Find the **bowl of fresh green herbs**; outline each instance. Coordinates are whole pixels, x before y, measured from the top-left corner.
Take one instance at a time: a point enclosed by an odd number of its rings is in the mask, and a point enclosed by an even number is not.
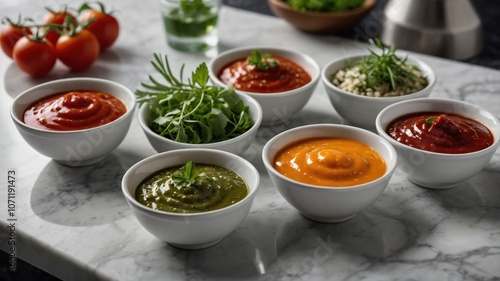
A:
[[[321,1],[299,0],[268,0],[268,4],[272,11],[279,17],[283,19],[298,29],[306,32],[321,33],[339,33],[347,30],[351,28],[361,21],[373,8],[376,4],[376,0],[327,0]]]
[[[400,55],[394,47],[385,48],[378,39],[370,41],[373,50],[369,48],[369,53],[362,55],[352,55],[332,60],[323,67],[321,78],[327,94],[332,105],[338,114],[349,124],[371,130],[375,130],[375,120],[379,112],[389,105],[404,100],[427,97],[430,95],[436,82],[436,75],[429,65],[413,56],[405,55]]]
[[[254,99],[244,94],[238,93],[231,87],[210,86],[208,68],[204,62],[200,64],[187,80],[183,81],[183,74],[184,66],[181,67],[179,78],[174,75],[170,67],[167,56],[155,54],[152,63],[158,77],[150,74],[148,82],[141,83],[142,88],[135,91],[137,101],[141,107],[139,111],[139,122],[150,143],[157,152],[163,152],[177,149],[200,148],[218,149],[240,155],[246,151],[255,138],[258,129],[262,121],[262,109],[258,102]]]

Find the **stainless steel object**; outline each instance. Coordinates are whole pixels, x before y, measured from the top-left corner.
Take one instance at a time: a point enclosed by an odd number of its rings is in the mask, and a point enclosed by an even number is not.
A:
[[[387,45],[393,45],[398,48],[443,57],[459,60],[464,60],[475,56],[481,51],[483,44],[482,24],[470,0],[389,0],[384,11],[383,26],[380,37],[381,41]]]

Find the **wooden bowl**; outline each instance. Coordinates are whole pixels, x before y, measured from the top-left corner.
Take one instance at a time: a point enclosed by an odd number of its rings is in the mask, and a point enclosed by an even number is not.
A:
[[[362,6],[352,10],[341,12],[323,12],[301,11],[292,8],[283,0],[268,0],[268,4],[271,9],[276,15],[285,20],[298,29],[306,32],[317,33],[339,33],[351,28],[361,21],[376,4],[376,0],[366,0]]]

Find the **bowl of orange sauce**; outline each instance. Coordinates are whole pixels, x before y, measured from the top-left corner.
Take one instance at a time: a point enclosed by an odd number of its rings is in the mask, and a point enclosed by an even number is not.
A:
[[[380,112],[376,119],[376,126],[378,134],[392,144],[398,153],[400,168],[411,182],[423,187],[434,189],[446,189],[455,187],[477,174],[486,166],[497,150],[500,143],[500,123],[497,117],[491,112],[479,106],[458,100],[442,98],[422,98],[398,102],[387,107]]]
[[[351,218],[371,205],[386,188],[396,167],[397,161],[397,154],[391,144],[376,134],[364,129],[351,126],[335,124],[313,124],[294,128],[283,132],[270,139],[263,148],[262,156],[265,167],[274,185],[283,197],[304,216],[315,221],[329,223],[341,222]]]
[[[44,83],[33,87],[25,91],[15,98],[11,107],[11,117],[21,135],[30,146],[40,153],[64,165],[71,166],[84,166],[94,164],[100,161],[120,144],[127,133],[131,123],[135,106],[135,95],[129,89],[122,85],[112,81],[94,78],[67,78]]]
[[[214,85],[224,87],[233,86],[237,92],[245,94],[255,99],[263,109],[262,125],[267,126],[282,124],[299,112],[309,100],[312,95],[320,77],[320,67],[311,57],[304,53],[284,48],[264,46],[249,46],[228,50],[211,59],[208,64],[210,79]],[[262,65],[251,63],[254,51],[260,53]]]

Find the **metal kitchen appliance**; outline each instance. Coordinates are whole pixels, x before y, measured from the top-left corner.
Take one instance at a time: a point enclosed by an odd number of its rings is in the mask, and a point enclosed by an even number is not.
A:
[[[389,0],[384,11],[383,26],[380,37],[381,41],[388,46],[393,45],[398,48],[458,60],[463,60],[474,57],[482,50],[483,41],[482,23],[470,0]]]

